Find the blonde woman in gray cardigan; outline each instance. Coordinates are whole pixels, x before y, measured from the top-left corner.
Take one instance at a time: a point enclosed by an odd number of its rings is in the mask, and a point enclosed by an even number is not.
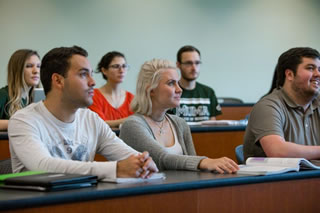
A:
[[[174,64],[167,60],[154,59],[144,63],[141,68],[138,78],[135,97],[131,104],[132,111],[136,113],[129,117],[123,124],[120,131],[120,137],[130,146],[139,151],[148,151],[157,165],[159,169],[188,170],[203,170],[216,171],[220,173],[233,173],[238,170],[238,166],[235,162],[228,158],[224,157],[217,159],[212,159],[205,157],[196,155],[189,127],[183,119],[176,116],[167,114],[166,111],[179,105],[181,93],[182,91],[178,84],[179,79],[179,75]]]

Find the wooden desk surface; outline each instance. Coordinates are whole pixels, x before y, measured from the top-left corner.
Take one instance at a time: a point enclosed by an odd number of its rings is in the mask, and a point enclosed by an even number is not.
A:
[[[97,187],[57,192],[38,192],[0,189],[0,210],[13,210],[7,212],[44,212],[48,213],[53,212],[176,212],[235,212],[239,213],[246,212],[286,212],[290,213],[299,212],[320,212],[319,200],[320,192],[320,170],[311,171],[295,172],[269,176],[218,175],[206,172],[172,171],[165,171],[167,177],[166,180],[145,183],[133,184],[121,184],[99,183]]]

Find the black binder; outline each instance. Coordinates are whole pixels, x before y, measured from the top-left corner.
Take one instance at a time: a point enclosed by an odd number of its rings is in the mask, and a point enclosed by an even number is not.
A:
[[[97,183],[97,176],[91,175],[68,174],[60,173],[44,173],[40,174],[8,178],[5,179],[3,185],[1,185],[2,188],[21,189],[41,191],[54,191],[79,188],[95,186]]]

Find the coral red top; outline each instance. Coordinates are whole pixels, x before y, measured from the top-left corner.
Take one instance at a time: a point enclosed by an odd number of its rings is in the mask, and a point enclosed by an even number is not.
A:
[[[104,120],[116,120],[127,117],[133,114],[133,113],[130,109],[130,104],[134,97],[134,95],[126,90],[126,95],[125,100],[122,105],[118,108],[114,108],[107,100],[99,90],[100,89],[94,89],[93,104],[88,108],[95,112]]]

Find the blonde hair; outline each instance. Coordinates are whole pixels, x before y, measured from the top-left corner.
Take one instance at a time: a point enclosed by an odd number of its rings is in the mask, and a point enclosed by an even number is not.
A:
[[[145,62],[141,67],[138,77],[136,87],[136,93],[134,98],[131,104],[131,110],[136,113],[144,115],[151,115],[152,111],[152,104],[150,94],[151,90],[157,87],[161,78],[161,74],[163,70],[168,69],[177,69],[174,63],[168,60],[162,59],[154,59]]]
[[[24,78],[24,70],[25,64],[27,59],[34,55],[38,56],[40,60],[40,58],[37,52],[33,50],[27,49],[20,49],[13,53],[8,63],[8,77],[7,75],[8,90],[9,100],[6,106],[9,106],[8,112],[6,112],[9,116],[10,117],[18,110],[22,108],[23,108],[22,103],[22,99],[23,95],[27,93],[26,98],[26,102],[28,105],[31,101],[30,96],[31,91],[32,93],[33,87],[29,90]]]

